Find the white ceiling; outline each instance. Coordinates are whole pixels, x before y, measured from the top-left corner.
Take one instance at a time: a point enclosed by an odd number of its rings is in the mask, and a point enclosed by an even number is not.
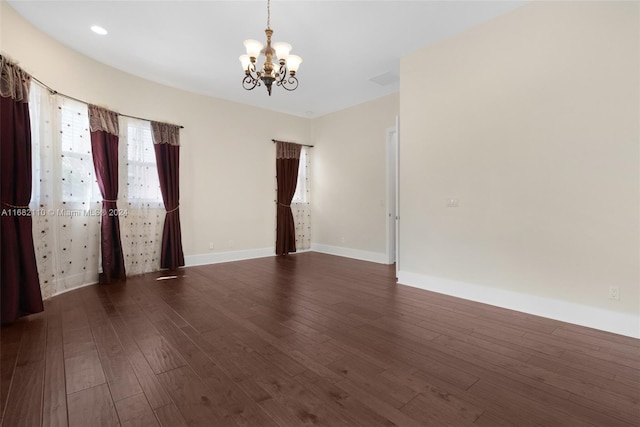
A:
[[[90,57],[124,71],[156,82],[202,94],[305,117],[316,117],[397,91],[400,58],[419,49],[521,6],[525,1],[365,1],[349,0],[295,1],[273,0],[271,6],[271,27],[274,31],[273,41],[285,41],[293,45],[292,53],[300,55],[304,61],[298,73],[300,85],[296,91],[288,92],[274,85],[273,94],[270,98],[262,86],[246,92],[240,85],[244,75],[237,57],[244,53],[243,40],[251,38],[265,42],[266,1],[41,1],[9,0],[10,5],[34,25],[58,41]],[[88,27],[97,24],[109,30],[108,36],[97,36]],[[376,77],[386,82],[383,86],[373,81]]]

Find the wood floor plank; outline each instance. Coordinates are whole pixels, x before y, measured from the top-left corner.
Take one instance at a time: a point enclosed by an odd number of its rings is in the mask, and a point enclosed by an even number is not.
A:
[[[556,396],[536,389],[525,384],[517,383],[506,377],[495,377],[480,380],[468,390],[470,396],[476,397],[478,401],[484,404],[487,409],[495,410],[496,414],[506,419],[510,419],[514,423],[525,422],[531,425],[546,425],[553,424],[562,419],[570,425],[627,426],[631,425],[624,421],[586,406],[573,403],[570,399],[560,398]]]
[[[446,394],[442,395],[437,395],[429,393],[425,395],[421,394],[418,395],[400,409],[400,410],[415,419],[422,422],[426,425],[435,424],[444,419],[455,420],[454,424],[463,425],[471,425],[481,415],[482,409],[476,408],[469,404],[456,399],[454,400],[452,396]]]
[[[62,321],[59,304],[47,304],[45,311],[47,318],[47,343],[45,353],[45,368],[43,398],[42,421],[42,426],[61,427],[66,427],[68,424],[67,407],[67,400],[63,346]]]
[[[90,352],[96,350],[96,347],[90,327],[88,325],[85,327],[76,327],[72,329],[64,329],[63,337],[64,353],[66,359],[86,352]]]
[[[144,394],[142,393],[129,396],[115,402],[116,410],[122,426],[156,427],[160,425]]]
[[[175,349],[162,337],[154,337],[137,341],[137,343],[152,369],[157,374],[171,370],[185,365],[186,363]]]
[[[276,427],[277,425],[249,395],[245,393],[241,387],[231,381],[227,380],[223,382],[211,379],[207,379],[203,381],[215,394],[218,398],[215,403],[220,412],[226,412],[230,414],[232,419],[239,425],[246,426],[255,426]]]
[[[124,355],[124,351],[121,344],[116,335],[111,325],[110,321],[106,320],[106,322],[91,328],[94,341],[97,350],[101,358],[115,358]]]
[[[392,426],[396,424],[366,406],[334,383],[329,382],[309,371],[300,374],[299,378],[304,378],[306,387],[317,396],[324,400],[326,404],[332,406],[348,419],[351,425],[356,425],[365,427],[374,426]]]
[[[150,375],[154,375],[153,369],[152,369],[144,355],[129,332],[126,323],[118,316],[111,319],[112,324],[125,353],[134,371],[138,377]]]
[[[105,384],[106,380],[100,359],[96,350],[92,350],[81,353],[65,359],[65,370],[67,394],[71,394],[81,390],[94,387],[101,384]]]
[[[434,418],[436,414],[445,419],[457,420],[461,422],[473,421],[484,411],[484,406],[470,395],[467,391],[453,386],[447,383],[438,383],[438,381],[430,381],[424,379],[425,375],[416,375],[416,373],[405,373],[401,375],[384,372],[381,375],[391,382],[396,382],[414,390],[418,395],[400,410],[406,413],[413,412],[415,418],[423,418],[427,419]],[[417,404],[431,408],[429,413],[423,414],[421,408],[416,408]],[[433,380],[433,376],[428,379]]]
[[[290,411],[298,418],[298,424],[337,425],[349,425],[349,418],[342,415],[337,411],[330,407],[324,404],[323,400],[318,397],[298,381],[285,375],[272,372],[265,372],[256,380],[260,386],[266,390],[273,398]]]
[[[42,397],[44,382],[46,339],[47,334],[46,325],[46,317],[44,313],[40,313],[30,316],[25,324],[7,399],[7,403],[2,423],[7,426],[37,426],[41,425],[42,407]]]
[[[156,281],[166,271],[142,275],[108,286],[90,286],[64,293],[45,302],[45,311],[2,326],[0,341],[0,413],[2,426],[212,426],[270,426],[327,425],[331,426],[424,425],[533,426],[554,425],[625,427],[638,425],[640,417],[640,340],[621,336],[396,284],[394,267],[310,252],[299,254],[177,269],[177,279]]]
[[[555,379],[563,383],[567,379],[572,379],[586,385],[600,388],[609,392],[637,401],[640,399],[640,394],[637,385],[630,385],[620,382],[618,382],[611,378],[596,371],[581,369],[559,358],[555,358],[539,356],[533,356],[528,360],[528,364],[553,372],[559,376]]]
[[[412,418],[390,404],[382,397],[364,390],[355,384],[350,379],[346,379],[336,384],[339,388],[343,390],[367,407],[381,416],[389,420],[396,425],[401,426],[422,426],[423,424],[418,420]]]
[[[101,362],[105,376],[109,386],[114,401],[118,401],[129,396],[136,395],[143,392],[138,380],[127,358],[123,355],[112,357],[101,358]]]
[[[395,383],[377,374],[380,373],[369,369],[363,369],[363,360],[357,360],[352,357],[348,357],[335,362],[328,366],[332,370],[348,379],[354,384],[366,391],[381,397],[387,402],[396,408],[400,408],[414,398],[417,394],[414,390],[402,384]]]
[[[36,315],[30,316],[24,329],[19,351],[16,362],[17,367],[26,365],[30,363],[43,361],[45,357],[47,330],[47,325],[46,316],[43,312]]]
[[[69,427],[88,427],[86,426],[116,427],[120,426],[114,403],[109,392],[107,384],[102,384],[97,386],[79,391],[69,395],[68,397]]]
[[[530,426],[553,425],[555,420],[563,419],[567,422],[567,416],[553,407],[549,408],[541,402],[528,398],[519,393],[506,392],[507,388],[495,383],[489,383],[481,379],[469,389],[469,393],[480,401],[484,400],[485,408],[493,410],[511,422],[515,425],[520,424]],[[572,419],[570,425],[588,425],[586,422],[576,423]]]
[[[600,348],[604,347],[610,351],[617,351],[622,354],[624,354],[636,360],[640,357],[640,345],[637,341],[626,340],[623,342],[611,338],[611,335],[595,336],[584,330],[580,331],[562,327],[555,330],[552,335],[567,339],[571,339],[583,343],[589,343]]]
[[[516,426],[517,424],[502,417],[498,415],[492,410],[485,410],[473,423],[474,426],[491,427],[509,427]],[[524,421],[521,425],[525,425]]]
[[[63,330],[66,332],[78,328],[85,328],[89,326],[88,318],[84,309],[84,305],[82,301],[81,290],[73,292],[69,292],[61,295],[55,298],[60,299],[61,307]]]
[[[231,419],[225,418],[225,414],[219,414],[213,409],[212,402],[215,401],[213,394],[191,370],[187,367],[181,367],[158,374],[158,378],[185,419],[190,426],[200,426],[205,427],[213,425],[226,425],[235,424]]]
[[[18,354],[22,337],[23,328],[26,322],[25,319],[20,319],[10,326],[3,325],[0,334],[0,420],[2,420],[6,406],[6,402],[14,373]]]
[[[162,427],[188,427],[188,426],[184,418],[176,406],[172,403],[156,408],[154,411],[158,420]]]
[[[138,381],[144,393],[152,408],[155,409],[172,403],[171,399],[157,378],[153,373],[148,375],[141,375],[137,376]]]
[[[41,414],[44,364],[45,360],[41,360],[18,366],[15,369],[14,376],[2,424],[4,426],[36,427],[41,425]]]

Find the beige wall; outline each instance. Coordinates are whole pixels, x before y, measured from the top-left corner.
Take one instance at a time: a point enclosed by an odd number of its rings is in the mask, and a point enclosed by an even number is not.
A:
[[[181,191],[181,218],[185,256],[209,253],[273,248],[275,237],[274,179],[275,171],[275,150],[271,138],[309,143],[309,120],[181,91],[147,81],[104,65],[65,47],[34,28],[5,3],[1,1],[2,11],[1,32],[2,52],[17,60],[24,69],[59,92],[127,114],[183,125],[180,169]],[[214,242],[214,251],[209,251],[209,242]]]
[[[400,266],[405,282],[477,299],[487,295],[514,300],[512,306],[526,312],[540,312],[534,304],[548,304],[549,316],[567,320],[562,308],[576,309],[575,317],[595,317],[604,312],[622,333],[639,334],[640,290],[639,215],[639,2],[535,2],[405,58],[401,65],[400,127],[401,149],[401,203]],[[608,300],[608,286],[620,287],[620,301]],[[446,208],[447,198],[459,198],[459,208]],[[592,319],[594,327],[605,326]],[[629,321],[625,332],[622,322]]]
[[[273,204],[274,150],[271,137],[314,144],[312,169],[313,242],[316,249],[381,261],[385,252],[386,198],[385,187],[386,133],[400,110],[400,170],[401,225],[399,266],[401,282],[636,336],[640,307],[639,192],[639,125],[638,2],[537,2],[402,59],[400,95],[388,96],[312,120],[262,110],[169,88],[110,68],[62,46],[29,25],[1,0],[0,50],[19,61],[23,68],[59,91],[127,114],[182,124],[181,177],[181,211],[185,254],[206,263],[212,255],[245,250],[248,256],[273,247],[275,222]],[[620,302],[606,299],[609,286],[620,287]],[[445,208],[447,198],[459,198],[459,208]],[[624,331],[616,322],[630,323]]]
[[[313,161],[312,216],[313,220],[312,239],[317,248],[338,254],[347,255],[382,262],[386,249],[386,130],[395,125],[399,106],[398,94],[393,94],[312,120],[312,135],[315,145],[313,149]],[[339,248],[347,248],[356,252],[344,252]]]

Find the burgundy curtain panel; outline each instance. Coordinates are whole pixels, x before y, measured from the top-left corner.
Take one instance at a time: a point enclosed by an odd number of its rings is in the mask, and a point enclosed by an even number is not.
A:
[[[151,122],[152,133],[156,158],[161,190],[166,213],[162,238],[161,261],[161,268],[174,269],[185,265],[181,237],[179,206],[179,126],[156,122]]]
[[[101,248],[102,270],[99,278],[100,284],[107,284],[119,281],[126,280],[126,274],[120,234],[120,228],[117,204],[118,192],[118,145],[119,139],[118,134],[119,130],[117,113],[89,104],[89,114],[92,154],[98,184],[102,197],[101,238]]]
[[[1,323],[9,323],[20,317],[44,310],[39,281],[32,232],[32,221],[29,208],[32,186],[31,132],[28,104],[30,76],[17,66],[8,62],[5,57],[0,57],[1,78],[0,83],[0,200],[2,204],[0,208],[0,259]]]
[[[276,255],[285,255],[292,252],[296,252],[295,233],[295,224],[291,208],[291,202],[296,190],[299,164],[300,159],[301,145],[280,141],[276,141],[276,164],[277,186],[277,208],[276,249]]]

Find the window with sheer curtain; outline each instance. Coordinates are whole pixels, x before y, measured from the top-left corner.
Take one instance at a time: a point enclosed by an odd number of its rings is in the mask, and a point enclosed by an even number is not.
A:
[[[311,217],[310,194],[310,174],[311,154],[310,147],[302,146],[300,154],[300,158],[296,190],[291,205],[292,212],[294,219],[296,234],[296,248],[299,250],[309,249],[311,245]]]
[[[100,262],[100,216],[101,198],[96,179],[92,157],[87,105],[58,95],[51,95],[47,89],[36,83],[32,83],[29,104],[32,134],[32,197],[30,206],[32,210],[34,243],[43,298],[86,284],[97,282]]]
[[[120,144],[119,149],[120,181],[119,200],[120,206],[126,207],[126,216],[120,218],[121,236],[125,262],[125,267],[128,275],[140,274],[159,270],[162,236],[165,213],[159,181],[151,130],[150,122],[121,116],[120,121]]]
[[[29,103],[32,135],[32,197],[30,206],[32,210],[34,243],[43,298],[47,298],[70,289],[97,282],[100,269],[100,240],[101,198],[93,164],[87,104],[52,94],[45,88],[34,82],[31,86]],[[127,274],[132,275],[158,270],[163,226],[165,213],[161,194],[149,121],[121,117],[119,151],[119,200],[121,237]]]

